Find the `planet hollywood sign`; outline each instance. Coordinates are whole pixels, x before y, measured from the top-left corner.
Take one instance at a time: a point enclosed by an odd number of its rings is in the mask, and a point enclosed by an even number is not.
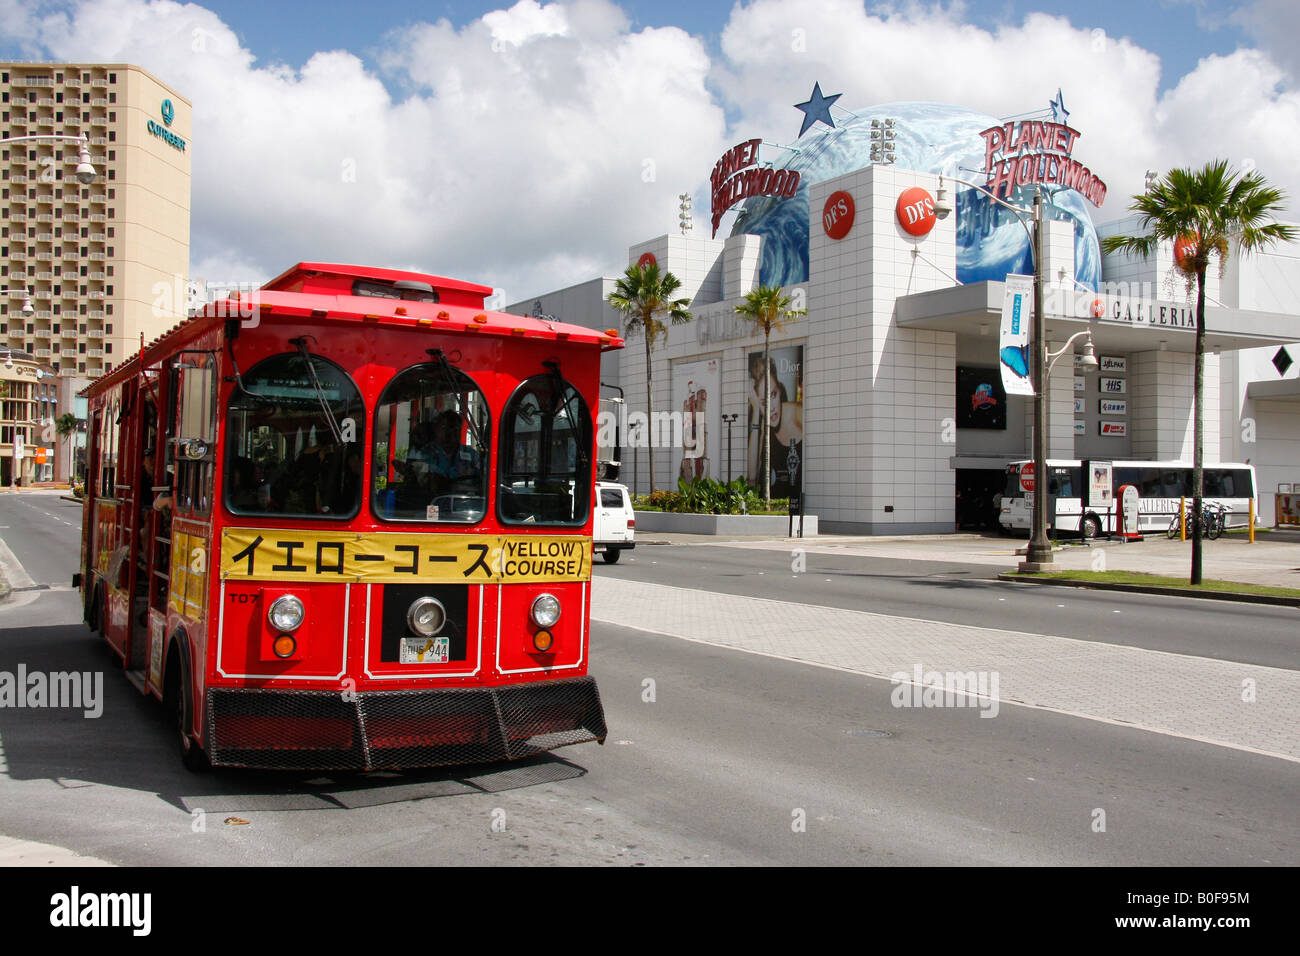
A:
[[[761,168],[757,166],[761,139],[752,139],[731,148],[717,162],[710,176],[711,186],[711,211],[712,231],[715,238],[722,216],[737,202],[755,196],[768,196],[782,198],[793,197],[798,188],[801,177],[799,172],[791,170],[777,170],[769,167]]]
[[[1014,187],[1036,184],[1057,185],[1077,191],[1096,206],[1104,204],[1107,186],[1085,166],[1072,158],[1072,150],[1081,132],[1060,123],[1025,120],[992,127],[983,131],[986,149],[985,169],[987,177],[986,188],[995,196],[1009,200]]]

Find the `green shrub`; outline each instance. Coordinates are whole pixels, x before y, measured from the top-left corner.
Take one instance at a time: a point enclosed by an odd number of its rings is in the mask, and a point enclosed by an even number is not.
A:
[[[677,491],[658,490],[648,495],[634,495],[634,508],[675,513],[691,513],[729,515],[769,513],[784,513],[788,508],[788,499],[773,499],[770,511],[764,512],[762,497],[758,489],[748,483],[743,476],[726,483],[710,478],[698,478],[688,481],[679,478]]]

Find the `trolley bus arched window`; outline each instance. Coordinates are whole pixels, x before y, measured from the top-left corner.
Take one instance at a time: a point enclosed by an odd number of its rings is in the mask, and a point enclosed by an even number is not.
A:
[[[583,525],[588,517],[593,486],[591,459],[592,427],[590,412],[578,391],[553,372],[532,377],[521,384],[509,400],[502,416],[500,454],[498,469],[498,512],[503,524]]]
[[[373,457],[372,510],[384,520],[474,523],[482,519],[486,511],[490,450],[489,437],[491,418],[484,394],[469,376],[441,360],[412,367],[398,374],[385,388],[376,407]]]
[[[227,415],[225,506],[235,514],[262,514],[343,519],[355,516],[360,506],[365,409],[358,388],[343,370],[324,358],[300,351],[264,359],[242,376],[244,388],[233,391]]]

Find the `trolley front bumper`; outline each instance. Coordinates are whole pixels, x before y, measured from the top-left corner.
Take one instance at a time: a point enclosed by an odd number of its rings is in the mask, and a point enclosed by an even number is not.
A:
[[[607,730],[595,679],[589,676],[494,687],[464,687],[403,691],[324,691],[224,688],[208,689],[206,750],[213,765],[277,770],[398,769],[516,760],[571,744],[604,740]]]

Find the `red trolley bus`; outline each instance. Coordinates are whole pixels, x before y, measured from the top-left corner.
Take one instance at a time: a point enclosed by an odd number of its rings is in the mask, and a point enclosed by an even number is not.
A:
[[[276,769],[392,769],[513,759],[607,735],[598,690],[588,673],[594,432],[601,352],[624,346],[617,336],[544,319],[485,312],[486,287],[419,273],[301,262],[253,294],[210,304],[89,387],[88,466],[80,575],[85,619],[110,645],[138,689],[160,699],[175,718],[184,763]]]

